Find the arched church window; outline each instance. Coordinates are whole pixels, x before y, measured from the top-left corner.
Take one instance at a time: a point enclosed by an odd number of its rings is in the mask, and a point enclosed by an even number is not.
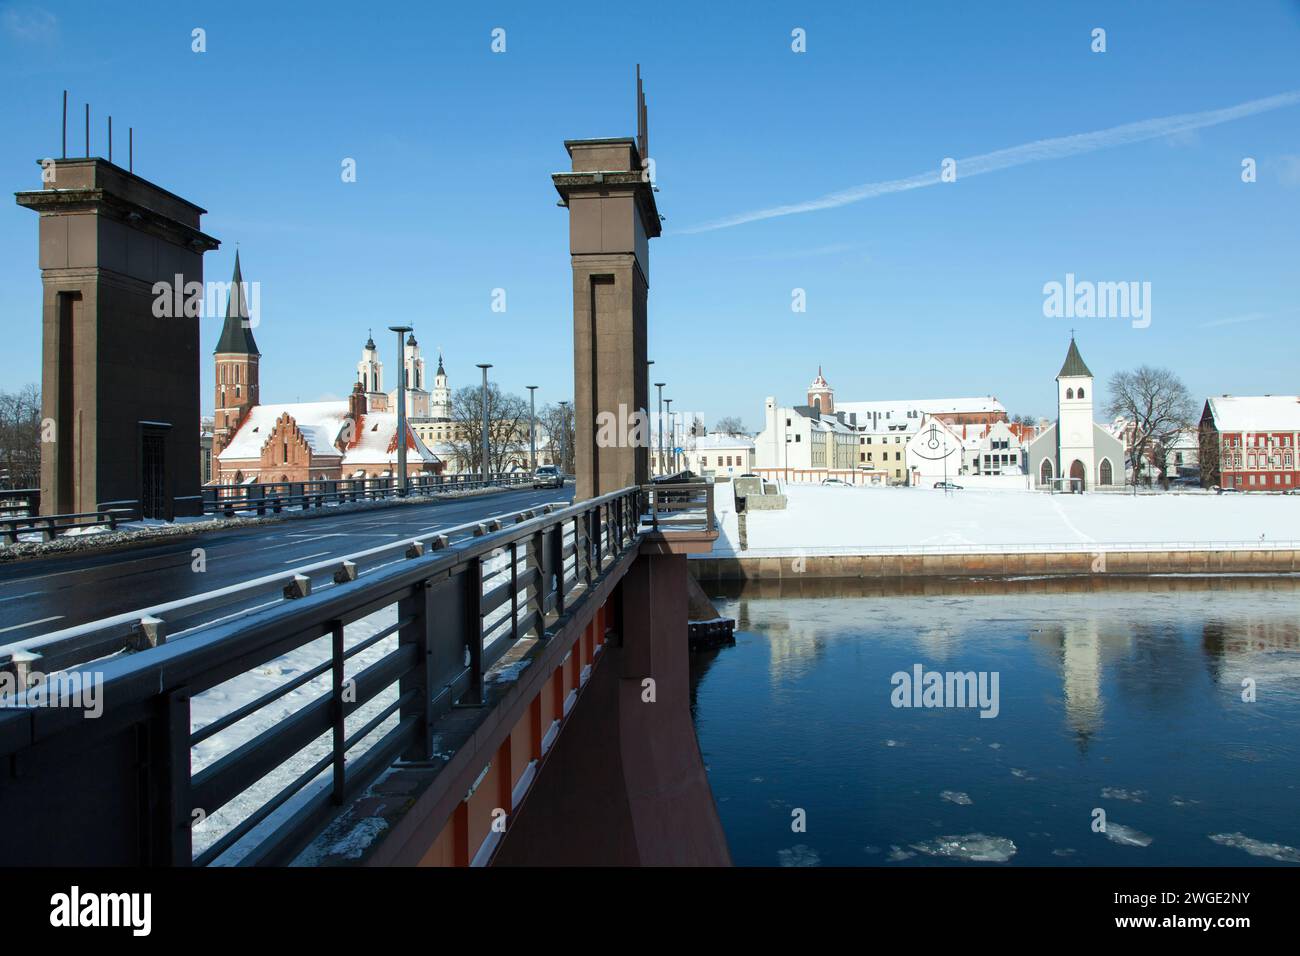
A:
[[[1046,458],[1042,463],[1040,469],[1040,485],[1046,486],[1051,484],[1053,473],[1051,461]]]
[[[1082,388],[1078,389],[1077,396],[1080,399],[1084,399],[1085,395],[1084,389]]]
[[[1109,458],[1104,458],[1101,463],[1099,469],[1099,483],[1102,485],[1111,485],[1113,482],[1113,469]]]
[[[1066,394],[1066,399],[1074,399],[1074,391],[1072,388],[1068,388]]]

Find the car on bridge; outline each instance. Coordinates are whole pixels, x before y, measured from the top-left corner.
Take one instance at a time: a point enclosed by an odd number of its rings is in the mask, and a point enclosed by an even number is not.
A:
[[[534,473],[532,483],[534,488],[552,488],[559,489],[563,487],[564,479],[557,466],[553,465],[543,465],[537,467]]]

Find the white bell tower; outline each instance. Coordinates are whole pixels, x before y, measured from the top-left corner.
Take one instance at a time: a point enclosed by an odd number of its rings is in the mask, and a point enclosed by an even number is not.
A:
[[[1097,481],[1097,467],[1094,437],[1093,402],[1093,376],[1083,360],[1072,337],[1065,361],[1057,377],[1058,395],[1057,435],[1058,439],[1058,467],[1056,473],[1061,478],[1083,478],[1083,490],[1091,490]]]
[[[388,401],[383,389],[383,368],[372,335],[369,335],[363,350],[361,358],[357,365],[357,380],[361,383],[367,398],[367,407],[372,411],[385,411],[388,406]]]

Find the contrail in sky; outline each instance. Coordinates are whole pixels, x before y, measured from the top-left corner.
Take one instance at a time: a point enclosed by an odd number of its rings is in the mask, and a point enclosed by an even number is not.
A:
[[[1226,108],[1143,120],[1087,133],[1044,139],[955,161],[957,180],[1030,163],[1064,158],[1225,123],[1257,114],[1300,104],[1299,90],[1250,101]],[[760,209],[696,225],[679,231],[690,234],[722,229],[751,222],[842,206],[885,195],[940,184],[940,170],[938,162],[931,171],[905,178],[864,184],[807,201]]]

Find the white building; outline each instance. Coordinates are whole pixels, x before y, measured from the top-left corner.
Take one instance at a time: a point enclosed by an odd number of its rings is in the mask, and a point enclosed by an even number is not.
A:
[[[979,430],[978,434],[967,437],[965,459],[965,473],[978,476],[997,475],[1021,476],[1028,473],[1028,469],[1025,448],[1019,433],[1020,429],[1007,422],[999,422]]]
[[[905,448],[906,470],[909,484],[924,487],[943,481],[954,481],[961,475],[964,463],[965,444],[962,438],[953,427],[935,416],[926,415],[907,440]]]
[[[1071,490],[1086,491],[1098,486],[1110,486],[1123,483],[1125,456],[1124,443],[1104,427],[1093,422],[1094,380],[1072,337],[1066,358],[1057,377],[1058,409],[1056,421],[1038,435],[1028,446],[1029,469],[1037,487],[1048,488],[1061,479],[1067,479]]]
[[[819,371],[809,388],[807,406],[778,407],[775,397],[765,399],[764,427],[754,442],[754,468],[777,471],[788,480],[819,480],[833,472],[851,472],[856,471],[858,438],[856,423],[852,416],[835,409],[833,391]]]
[[[735,477],[751,472],[754,466],[755,441],[747,436],[713,433],[694,439],[693,447],[685,450],[686,468],[698,475],[709,477]]]

